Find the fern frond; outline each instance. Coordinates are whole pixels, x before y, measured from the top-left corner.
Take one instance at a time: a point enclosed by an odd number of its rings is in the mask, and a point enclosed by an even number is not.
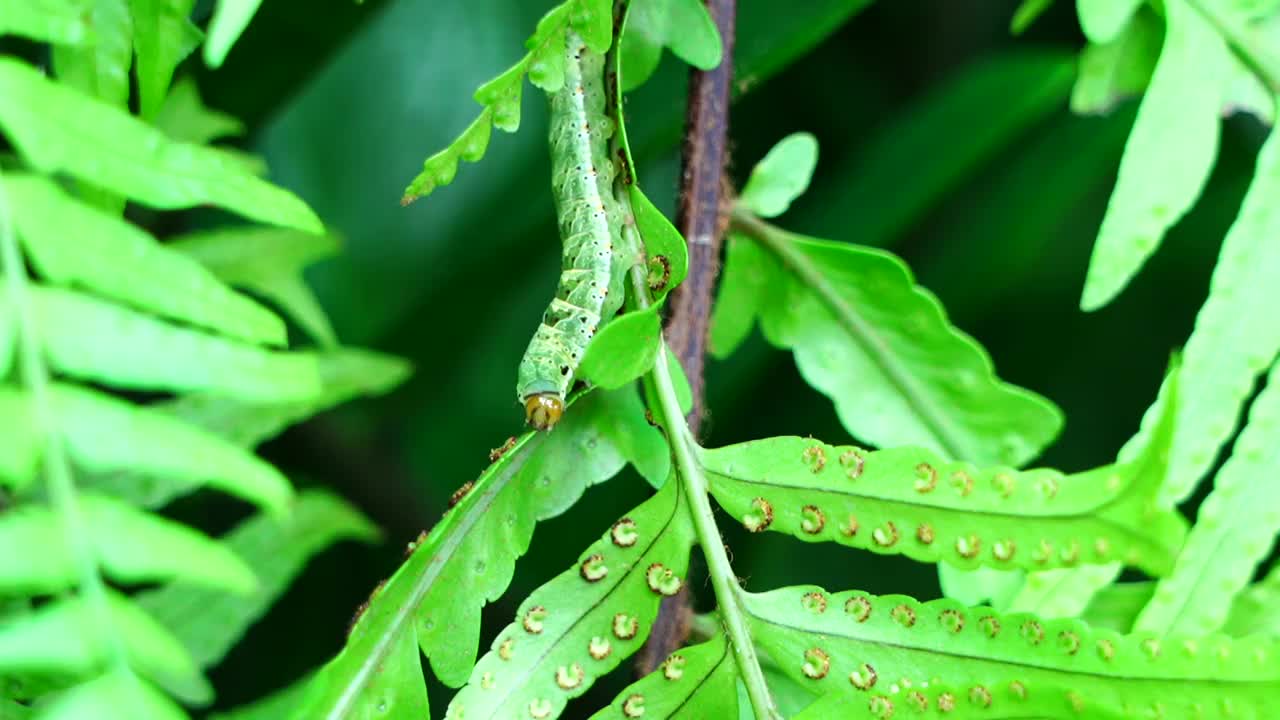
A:
[[[261,402],[299,400],[315,397],[320,391],[320,379],[314,357],[302,354],[270,351],[173,325],[78,292],[45,286],[32,286],[30,295],[33,313],[42,330],[42,347],[52,367],[69,376],[130,389],[179,392],[208,391]]]
[[[194,76],[187,75],[172,86],[154,120],[154,125],[174,140],[198,144],[206,144],[218,139],[242,136],[246,130],[244,123],[234,116],[206,107],[203,102]]]
[[[1266,387],[1254,401],[1247,424],[1239,435],[1232,454],[1215,478],[1214,488],[1199,509],[1197,520],[1171,574],[1158,584],[1154,596],[1137,620],[1136,630],[1184,635],[1203,634],[1219,630],[1227,619],[1234,597],[1251,579],[1256,566],[1266,557],[1280,528],[1280,497],[1272,480],[1280,466],[1280,447],[1276,442],[1276,431],[1280,424],[1280,364],[1271,371]]]
[[[315,676],[307,701],[291,717],[308,720],[345,718],[357,708],[426,708],[426,698],[415,647],[428,657],[435,674],[446,684],[457,687],[466,681],[476,661],[481,606],[501,595],[513,575],[515,559],[527,549],[536,521],[563,513],[588,486],[613,477],[628,460],[647,473],[669,472],[670,462],[664,439],[644,421],[643,409],[633,388],[610,392],[594,392],[572,403],[554,433],[529,433],[497,452],[498,458],[475,482],[466,484],[455,496],[455,504],[442,521],[419,541],[406,563],[373,595],[340,654]]]
[[[937,298],[914,283],[908,268],[896,257],[881,250],[800,237],[770,226],[744,212],[735,211],[736,232],[730,235],[725,272],[712,321],[711,343],[715,356],[724,357],[745,337],[758,316],[765,336],[773,345],[792,350],[799,370],[808,383],[833,400],[843,425],[856,437],[877,446],[916,445],[974,462],[1018,466],[1036,455],[1060,431],[1062,413],[1045,398],[997,379],[987,353],[971,338],[949,323]]]
[[[252,594],[238,595],[183,579],[135,595],[135,602],[175,635],[201,667],[211,667],[221,660],[255,621],[261,617],[301,571],[310,557],[343,540],[374,541],[379,535],[379,530],[356,510],[340,498],[325,491],[309,490],[299,494],[285,515],[260,514],[246,521],[222,538],[218,546],[247,566],[258,581]]]
[[[140,115],[148,121],[153,120],[161,107],[176,68],[203,40],[205,34],[189,19],[195,4],[195,0],[128,0],[133,24],[133,42],[136,59],[134,70],[137,79]]]
[[[631,0],[626,28],[620,40],[621,92],[628,92],[644,84],[657,68],[664,47],[669,48],[673,55],[688,64],[702,70],[709,70],[719,65],[723,54],[722,41],[718,30],[705,5],[697,0]]]
[[[93,3],[88,0],[0,0],[0,35],[19,35],[33,40],[63,45],[77,46],[92,45],[96,40],[91,26],[85,17]]]
[[[1180,503],[1192,493],[1236,427],[1243,406],[1259,377],[1280,351],[1280,320],[1254,309],[1272,298],[1280,272],[1280,251],[1273,239],[1280,230],[1280,210],[1273,201],[1280,189],[1280,131],[1273,131],[1259,154],[1255,173],[1238,215],[1227,234],[1211,282],[1209,295],[1197,315],[1195,327],[1183,351],[1183,367],[1179,374],[1179,410],[1169,472],[1161,492],[1161,502],[1168,505]],[[1147,416],[1159,411],[1153,405]]]
[[[868,452],[856,447],[837,447],[802,438],[771,438],[702,452],[702,462],[711,479],[711,491],[721,505],[751,531],[777,530],[809,542],[831,541],[884,554],[902,554],[924,562],[945,562],[964,569],[982,566],[1036,570],[1121,560],[1156,575],[1168,572],[1185,533],[1185,521],[1173,510],[1156,511],[1153,498],[1163,474],[1173,428],[1171,411],[1167,412],[1146,451],[1135,460],[1068,476],[1053,470],[979,469],[968,463],[949,462],[930,451],[907,447]]]
[[[339,239],[332,235],[319,235],[287,229],[251,226],[223,228],[197,232],[170,239],[166,246],[197,261],[225,283],[253,291],[275,304],[324,348],[336,348],[337,339],[330,322],[315,296],[302,278],[302,271],[307,266],[339,251]]]
[[[220,67],[226,55],[247,26],[260,5],[261,0],[218,0],[214,13],[209,25],[209,35],[203,49],[203,55],[206,65],[215,69]]]
[[[565,33],[571,29],[578,33],[593,52],[604,53],[612,43],[612,3],[607,0],[567,0],[548,12],[539,22],[534,33],[524,44],[529,51],[520,61],[477,90],[473,98],[485,108],[476,119],[451,145],[425,159],[422,170],[405,190],[401,203],[406,205],[453,181],[460,160],[477,163],[487,151],[491,126],[510,133],[519,129],[523,79],[527,73],[532,84],[549,93],[557,91],[564,82],[563,52]]]
[[[677,651],[667,658],[658,669],[624,689],[609,707],[601,710],[592,716],[592,720],[611,720],[622,717],[685,718],[690,719],[702,717],[735,718],[739,716],[736,667],[725,635],[721,633],[709,641]]]
[[[80,180],[107,188],[158,209],[176,209],[208,204],[221,207],[254,220],[310,232],[322,232],[322,224],[312,210],[293,194],[246,172],[243,165],[217,149],[175,141],[126,112],[51,81],[26,64],[7,57],[0,58],[0,95],[7,99],[0,107],[0,127],[30,166],[45,173],[64,172]]]
[[[778,665],[798,680],[851,700],[907,709],[924,699],[973,712],[1008,713],[995,702],[1001,699],[1016,706],[1022,717],[1075,718],[1133,718],[1145,713],[1212,718],[1266,715],[1280,685],[1280,671],[1274,663],[1280,640],[1262,637],[1233,640],[1224,636],[1193,638],[1126,635],[1090,628],[1077,620],[1042,620],[1030,615],[1001,615],[987,608],[969,608],[948,599],[922,603],[901,595],[874,596],[859,592],[828,593],[818,587],[804,586],[746,595],[744,602],[758,643]],[[939,683],[959,689],[948,701],[922,692]]]
[[[7,176],[6,187],[14,207],[14,222],[25,249],[37,271],[51,283],[82,288],[139,309],[248,342],[284,346],[286,339],[285,326],[274,313],[227,287],[197,262],[159,243],[146,232],[121,219],[84,204],[64,192],[55,182],[40,176],[21,174]]]
[[[238,556],[201,533],[163,517],[135,509],[124,503],[106,496],[82,494],[79,500],[85,521],[98,534],[94,549],[98,564],[106,576],[120,583],[145,583],[183,578],[205,587],[215,587],[241,595],[251,593],[256,587],[255,574]],[[45,595],[66,591],[77,584],[76,550],[67,542],[57,514],[47,506],[30,504],[19,506],[0,516],[0,548],[40,548],[40,552],[7,553],[0,558],[0,589],[8,597]]]
[[[614,668],[642,647],[657,614],[661,598],[676,594],[685,581],[694,532],[680,483],[671,478],[656,495],[620,519],[568,569],[538,589],[522,603],[515,621],[497,635],[492,650],[478,661],[466,686],[452,699],[446,717],[473,719],[522,716],[558,718],[568,701],[587,691],[596,679]],[[633,715],[646,709],[632,701],[628,707]]]

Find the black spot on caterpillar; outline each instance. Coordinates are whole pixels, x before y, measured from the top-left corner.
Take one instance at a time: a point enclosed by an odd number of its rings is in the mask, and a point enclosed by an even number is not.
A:
[[[537,430],[551,429],[563,414],[566,394],[572,385],[579,364],[598,328],[614,316],[623,302],[625,273],[631,265],[623,259],[621,232],[622,212],[614,196],[615,167],[607,151],[613,123],[605,114],[604,57],[587,49],[582,39],[573,30],[566,33],[565,80],[562,89],[551,96],[550,148],[552,161],[552,186],[563,247],[562,271],[556,293],[528,347],[518,370],[517,397],[526,409],[526,421]]]

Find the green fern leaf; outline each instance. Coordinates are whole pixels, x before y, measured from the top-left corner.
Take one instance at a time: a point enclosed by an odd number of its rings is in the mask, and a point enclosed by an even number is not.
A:
[[[8,175],[4,184],[12,205],[15,225],[34,266],[48,282],[86,288],[104,296],[156,314],[250,342],[284,345],[287,339],[284,323],[266,308],[226,287],[201,265],[160,244],[146,232],[125,221],[83,204],[61,190],[53,181],[34,175]]]
[[[607,389],[616,389],[629,384],[651,370],[656,360],[661,344],[661,329],[660,306],[653,305],[645,310],[627,313],[609,322],[591,341],[579,367],[578,376],[594,385]]]
[[[737,671],[725,634],[720,634],[709,641],[674,652],[657,670],[624,689],[609,707],[592,715],[592,720],[611,720],[615,718],[640,717],[662,719],[734,718],[738,716]]]
[[[246,130],[244,123],[234,116],[206,107],[201,98],[194,76],[188,75],[177,82],[171,88],[154,120],[154,125],[172,139],[195,144],[206,144],[218,139],[242,136]]]
[[[962,568],[985,566],[1038,570],[1120,560],[1158,575],[1169,571],[1185,532],[1185,523],[1175,511],[1155,511],[1152,499],[1164,472],[1169,439],[1173,433],[1170,412],[1146,452],[1136,460],[1068,476],[1050,469],[1017,471],[1005,468],[977,469],[971,464],[946,461],[929,451],[909,447],[869,452],[853,447],[834,447],[803,438],[772,438],[701,452],[715,499],[751,531],[774,530],[811,542],[831,541],[884,554],[901,554],[925,562],[943,561]]]
[[[761,161],[755,165],[738,201],[759,217],[770,218],[783,214],[794,200],[807,189],[818,159],[818,145],[815,137],[808,133],[795,133],[784,138],[772,147]]]
[[[1200,507],[1197,520],[1171,574],[1160,582],[1153,598],[1136,621],[1137,630],[1184,635],[1205,634],[1219,629],[1227,619],[1233,597],[1250,581],[1256,566],[1265,558],[1280,527],[1280,501],[1272,478],[1280,467],[1280,447],[1276,442],[1276,430],[1280,420],[1280,364],[1268,376],[1268,383],[1251,408],[1249,420],[1237,440],[1232,455],[1216,476],[1214,489]]]
[[[156,410],[184,423],[214,435],[239,447],[249,449],[273,437],[285,428],[327,409],[362,395],[379,395],[404,381],[410,370],[407,362],[397,357],[354,348],[341,348],[314,355],[320,371],[322,386],[320,394],[308,400],[273,403],[249,402],[213,393],[193,393],[155,406]],[[145,467],[129,470],[129,465],[121,464],[118,471],[100,473],[87,479],[90,484],[144,507],[159,507],[200,487],[206,481],[201,477],[159,473]]]
[[[620,41],[621,91],[628,92],[644,84],[652,75],[659,63],[663,47],[668,47],[674,56],[699,69],[709,70],[719,65],[723,54],[723,47],[719,32],[705,5],[697,0],[632,0],[624,33]]]
[[[534,34],[524,43],[529,52],[513,66],[477,89],[474,98],[485,109],[452,144],[424,160],[423,171],[414,178],[404,192],[401,203],[405,205],[428,195],[437,188],[452,183],[459,161],[478,162],[486,152],[492,126],[507,132],[514,132],[519,128],[522,82],[527,73],[534,85],[549,93],[557,91],[564,82],[563,53],[565,34],[569,29],[576,30],[593,52],[604,53],[612,43],[612,4],[607,0],[567,0],[546,13],[538,23]]]
[[[195,0],[129,0],[134,29],[135,71],[137,78],[141,116],[148,120],[153,120],[160,108],[167,92],[175,69],[203,40],[203,34],[190,19]]]
[[[209,25],[209,35],[203,49],[203,55],[206,65],[212,68],[220,67],[227,54],[245,29],[260,5],[261,0],[219,0]]]
[[[1045,12],[1051,7],[1053,0],[1023,0],[1010,19],[1010,33],[1015,36],[1020,35],[1024,32]]]
[[[210,667],[218,663],[251,625],[265,613],[301,571],[310,558],[338,541],[352,539],[368,542],[378,538],[379,530],[342,499],[325,491],[313,490],[299,494],[286,516],[258,515],[243,523],[224,537],[220,546],[245,562],[259,582],[254,592],[247,596],[238,596],[183,580],[135,595],[135,602],[175,635],[201,667]]]
[[[1138,582],[1115,583],[1098,591],[1092,598],[1087,607],[1078,616],[1092,627],[1108,629],[1123,633],[1131,632],[1134,628],[1134,622],[1143,608],[1151,599],[1156,583],[1151,581]]]
[[[302,354],[275,352],[233,342],[163,322],[79,293],[50,287],[31,286],[30,298],[46,357],[51,365],[67,375],[129,389],[171,391],[214,391],[249,400],[266,401],[300,400],[314,397],[320,393],[320,378],[314,357]]]
[[[93,3],[86,0],[0,0],[0,36],[13,34],[44,42],[75,46],[92,45],[95,41],[92,28],[86,17]]]
[[[758,315],[766,338],[774,345],[793,350],[798,368],[809,384],[832,399],[843,425],[856,437],[877,446],[918,445],[958,458],[986,464],[1020,465],[1036,455],[1059,432],[1062,414],[1046,399],[996,379],[989,357],[976,342],[949,323],[936,297],[913,283],[909,270],[899,259],[885,251],[799,237],[771,228],[765,232],[775,239],[768,248],[738,233],[730,235],[727,265],[712,323],[711,344],[716,357],[724,357],[743,338]]]
[[[98,533],[94,549],[100,566],[108,576],[121,583],[144,583],[184,578],[203,586],[211,586],[244,595],[255,590],[256,582],[252,569],[234,553],[184,525],[137,509],[105,496],[81,495],[80,504],[86,523]],[[40,552],[9,553],[0,559],[0,587],[7,596],[52,594],[72,588],[78,581],[74,550],[68,545],[58,515],[46,506],[32,504],[17,506],[0,517],[0,548],[41,548]]]
[[[1099,309],[1121,291],[1157,247],[1166,231],[1192,207],[1207,179],[1217,152],[1222,87],[1220,82],[1229,69],[1230,54],[1225,42],[1206,19],[1182,0],[1166,2],[1166,36],[1149,88],[1141,104],[1119,168],[1119,174],[1093,250],[1080,307],[1087,311]],[[1167,152],[1170,147],[1180,148],[1178,153]]]
[[[652,302],[655,306],[662,302],[670,291],[684,281],[688,271],[688,251],[684,238],[671,222],[645,195],[634,181],[630,186],[628,195],[635,225],[641,236],[649,264],[649,284]]]
[[[263,227],[232,227],[187,234],[171,240],[167,246],[197,261],[226,283],[251,290],[276,304],[321,345],[327,348],[337,347],[337,339],[329,320],[319,302],[303,280],[302,271],[308,265],[335,254],[339,249],[338,239],[331,235],[318,235],[286,229]]]
[[[1280,636],[1280,615],[1274,611],[1280,599],[1280,566],[1274,566],[1263,580],[1251,586],[1238,597],[1224,627],[1224,631],[1234,636],[1241,637],[1257,633],[1265,633],[1275,636]]]
[[[212,434],[182,422],[161,411],[136,406],[95,391],[63,385],[51,387],[50,399],[58,415],[59,427],[68,451],[78,466],[89,473],[141,472],[187,487],[210,486],[238,496],[276,512],[286,510],[292,493],[289,483],[272,465]]]
[[[213,690],[185,649],[171,634],[125,597],[108,592],[108,617],[98,617],[84,599],[66,598],[53,601],[0,627],[0,674],[18,673],[57,679],[86,679],[109,666],[112,660],[103,633],[114,633],[121,641],[130,666],[149,679],[186,702],[202,704],[212,699]]]
[[[1079,72],[1072,90],[1070,106],[1075,114],[1101,114],[1109,112],[1121,101],[1141,93],[1149,84],[1160,54],[1163,35],[1162,24],[1154,12],[1144,7],[1139,9],[1117,37],[1105,43],[1091,43],[1080,53]]]
[[[110,106],[51,81],[27,65],[8,57],[0,59],[0,95],[8,100],[0,106],[0,125],[24,158],[36,168],[47,173],[64,172],[82,180],[118,191],[147,205],[164,210],[210,204],[236,212],[251,219],[310,232],[322,232],[322,225],[312,210],[296,196],[246,172],[244,165],[219,150],[170,140],[162,132],[129,115],[125,110]]]
[[[293,683],[251,703],[239,706],[225,712],[211,714],[207,720],[279,720],[288,716],[305,698],[312,677],[309,673]],[[412,682],[418,682],[417,678],[412,678]]]
[[[6,418],[5,434],[0,440],[0,484],[16,492],[20,492],[29,485],[36,476],[40,449],[40,432],[27,396],[4,386],[0,386],[0,418]],[[0,326],[5,315],[0,311]],[[5,374],[0,371],[0,378]]]
[[[1123,563],[1108,563],[1029,573],[1026,581],[1005,609],[1011,612],[1027,612],[1046,618],[1079,617],[1096,597],[1096,593],[1112,584],[1119,576],[1123,568]]]
[[[1090,42],[1101,44],[1113,41],[1126,27],[1142,5],[1144,0],[1076,0],[1078,16],[1081,28]]]
[[[40,711],[35,720],[116,720],[123,714],[131,720],[186,720],[186,714],[166,697],[132,674],[122,671],[116,671],[79,686],[59,696]]]
[[[583,552],[578,563],[538,589],[522,603],[515,621],[497,635],[492,650],[477,662],[468,684],[453,698],[446,716],[458,718],[558,717],[568,701],[587,691],[597,678],[612,670],[642,647],[657,614],[661,598],[675,594],[685,581],[694,533],[679,481],[668,480],[658,494],[620,519],[600,540]]]
[[[30,720],[31,714],[31,710],[26,706],[9,699],[0,699],[0,720]]]
[[[744,605],[760,647],[792,677],[829,693],[890,709],[909,708],[930,699],[923,691],[939,683],[959,689],[946,701],[940,694],[931,700],[980,718],[1010,711],[1004,704],[1015,704],[1024,717],[1073,718],[1131,718],[1153,713],[1170,717],[1266,717],[1280,684],[1280,671],[1274,661],[1280,641],[1262,636],[1235,641],[1223,636],[1190,639],[1119,634],[1090,628],[1077,620],[1041,620],[1029,615],[1000,615],[987,608],[969,608],[948,599],[922,603],[902,595],[872,596],[858,591],[830,594],[812,585],[744,596]]]
[[[132,59],[132,42],[133,30],[126,0],[93,0],[88,15],[82,15],[88,22],[94,43],[80,47],[56,45],[52,48],[53,67],[60,82],[115,107],[126,107],[129,96],[129,71]],[[29,0],[9,0],[16,5],[29,4]]]
[[[1179,379],[1179,410],[1169,474],[1162,489],[1161,501],[1170,505],[1181,502],[1192,493],[1235,428],[1244,403],[1253,390],[1257,378],[1280,352],[1280,320],[1255,309],[1274,295],[1276,279],[1280,277],[1280,249],[1274,241],[1280,230],[1280,210],[1273,201],[1280,191],[1280,131],[1274,131],[1259,153],[1255,175],[1236,219],[1227,233],[1211,282],[1209,295],[1197,316],[1195,328],[1185,347]],[[1147,415],[1159,411],[1153,407]]]
[[[466,681],[475,663],[482,605],[499,597],[512,578],[515,559],[527,549],[536,521],[560,514],[581,496],[586,487],[614,476],[629,459],[636,467],[670,471],[665,441],[643,419],[643,409],[633,388],[610,392],[594,392],[572,403],[554,433],[528,433],[500,452],[500,457],[476,480],[457,494],[456,504],[430,534],[419,540],[410,558],[374,597],[350,636],[346,648],[316,677],[308,703],[293,716],[299,720],[335,720],[386,703],[387,708],[418,707],[417,693],[422,686],[417,657],[401,658],[396,654],[416,641],[443,683],[456,687]],[[398,667],[412,668],[413,681],[397,682],[378,670],[394,659]],[[395,695],[401,691],[415,693],[407,699]]]

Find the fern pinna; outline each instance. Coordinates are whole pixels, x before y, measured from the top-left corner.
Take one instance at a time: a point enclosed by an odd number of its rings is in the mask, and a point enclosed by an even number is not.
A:
[[[1269,298],[1276,226],[1274,137],[1260,148],[1254,180],[1228,236],[1199,320],[1132,439],[1104,466],[1067,473],[1030,464],[1061,431],[1063,415],[1048,399],[1002,380],[981,345],[957,328],[899,258],[881,249],[798,235],[773,223],[810,186],[818,142],[804,132],[784,138],[755,167],[727,215],[728,247],[709,340],[716,356],[732,355],[757,326],[768,345],[790,351],[804,380],[828,399],[855,443],[783,436],[703,448],[686,425],[691,393],[660,332],[665,297],[689,272],[684,240],[641,189],[622,97],[651,77],[664,47],[698,69],[728,62],[707,9],[696,0],[567,0],[543,16],[518,63],[475,92],[483,109],[453,144],[428,158],[403,200],[428,195],[485,154],[492,129],[517,130],[524,76],[550,96],[552,183],[564,258],[558,290],[517,371],[517,396],[533,429],[495,449],[490,466],[455,492],[443,519],[411,545],[405,561],[359,608],[339,654],[294,685],[219,718],[419,719],[432,716],[420,655],[452,694],[436,718],[735,718],[1268,718],[1280,684],[1274,602],[1277,573],[1251,583],[1280,526],[1273,499],[1280,325],[1248,308]],[[137,3],[103,0],[87,16],[68,0],[4,17],[3,28],[52,45],[54,80],[19,59],[0,59],[0,127],[17,154],[0,180],[0,249],[6,285],[0,306],[0,404],[0,479],[11,507],[0,516],[0,547],[45,549],[0,554],[0,718],[177,718],[213,699],[202,670],[218,661],[314,551],[340,538],[372,539],[377,531],[343,502],[323,492],[295,493],[282,473],[248,450],[287,425],[353,395],[386,391],[407,371],[396,359],[338,345],[315,299],[297,294],[301,265],[335,247],[303,202],[253,175],[252,161],[175,122],[174,103],[215,119],[186,81],[171,82],[177,59],[156,49],[161,30],[195,48],[199,29]],[[1082,307],[1094,310],[1116,295],[1196,198],[1214,158],[1220,113],[1242,108],[1271,122],[1279,87],[1266,32],[1280,17],[1275,4],[1192,0],[1081,2],[1075,7],[1087,38],[1071,101],[1078,113],[1105,113],[1127,94],[1143,94],[1086,281]],[[928,600],[813,584],[746,590],[716,525],[727,517],[747,530],[937,564],[947,597]],[[599,537],[526,598],[481,653],[481,610],[504,594],[537,526],[630,465],[656,490],[645,502],[597,527]],[[693,618],[691,640],[608,702],[587,708],[587,692],[645,645],[665,599],[689,587],[714,594],[715,609]],[[263,511],[218,541],[159,514],[163,504],[200,486],[232,493]],[[205,228],[164,244],[120,215],[127,202],[164,210],[210,204],[262,224]],[[257,5],[223,0],[211,25],[205,61],[217,65]],[[1191,525],[1181,508],[1233,434],[1237,439]],[[319,346],[289,351],[282,317],[233,285],[268,299]],[[130,55],[136,55],[140,118],[127,113]],[[1026,28],[1049,3],[1025,0],[1013,26]],[[95,63],[115,63],[100,83],[87,82]],[[1238,420],[1263,372],[1268,383]],[[236,129],[225,117],[200,127]],[[1123,570],[1152,580],[1117,582]]]

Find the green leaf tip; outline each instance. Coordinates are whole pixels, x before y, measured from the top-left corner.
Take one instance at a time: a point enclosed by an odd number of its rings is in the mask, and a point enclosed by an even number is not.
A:
[[[1122,157],[1117,181],[1101,224],[1082,293],[1081,308],[1086,311],[1098,310],[1119,294],[1155,250],[1170,227],[1189,211],[1206,183],[1216,157],[1220,132],[1221,82],[1232,56],[1225,41],[1204,17],[1181,0],[1166,3],[1167,28],[1164,43]]]
[[[760,217],[769,218],[775,217],[785,212],[793,201],[807,190],[818,159],[818,142],[811,133],[794,133],[778,142],[753,169],[739,199],[740,203]]]
[[[841,422],[856,437],[874,446],[916,445],[982,464],[1021,465],[1035,456],[1059,433],[1063,414],[1046,398],[998,379],[989,356],[976,341],[951,324],[935,295],[916,285],[908,267],[898,258],[882,250],[798,236],[769,225],[746,213],[735,211],[724,275],[711,321],[711,348],[715,357],[725,357],[748,333],[758,317],[765,338],[774,346],[791,350],[804,380],[834,401]]]
[[[456,174],[459,161],[476,162],[483,158],[488,146],[492,127],[508,132],[516,132],[520,124],[520,104],[523,80],[527,74],[534,85],[549,93],[557,91],[564,82],[564,48],[567,32],[577,32],[593,52],[605,53],[612,43],[612,6],[609,0],[567,0],[544,15],[524,45],[529,50],[524,57],[501,74],[478,88],[473,97],[484,108],[477,118],[450,145],[427,158],[420,173],[409,183],[400,201],[403,207],[452,182]]]
[[[1185,522],[1174,510],[1155,511],[1153,500],[1164,466],[1150,464],[1167,452],[1169,431],[1158,433],[1152,447],[1135,461],[1070,475],[1047,469],[1017,471],[1006,467],[978,468],[969,463],[949,462],[930,451],[908,447],[871,451],[851,446],[833,446],[799,437],[778,437],[703,451],[702,458],[716,500],[750,532],[781,531],[807,542],[834,542],[883,554],[902,554],[923,562],[946,562],[957,567],[1038,570],[1120,560],[1158,575],[1169,571],[1185,534]]]
[[[1280,639],[1263,636],[1246,638],[1127,635],[1091,628],[1076,619],[1047,620],[1024,614],[1002,614],[985,607],[969,607],[947,599],[922,603],[902,595],[877,596],[858,591],[832,593],[811,585],[746,595],[744,603],[760,646],[788,675],[818,692],[834,694],[857,710],[860,704],[872,713],[852,717],[939,717],[1131,718],[1163,714],[1167,717],[1266,717],[1280,683],[1280,672],[1275,661]]]

